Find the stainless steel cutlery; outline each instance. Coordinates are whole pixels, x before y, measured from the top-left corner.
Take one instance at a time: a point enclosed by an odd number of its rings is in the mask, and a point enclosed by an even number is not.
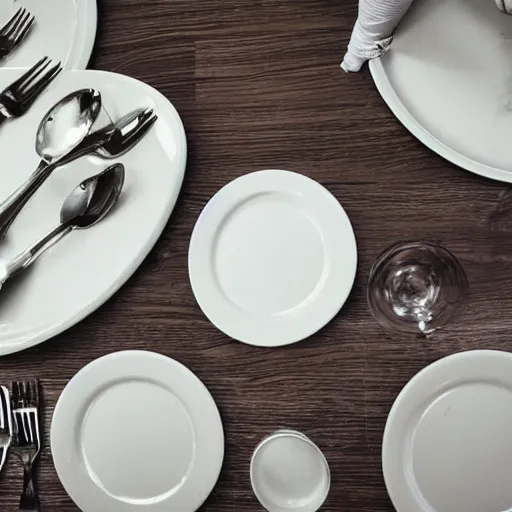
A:
[[[4,237],[9,227],[27,201],[38,188],[50,175],[57,166],[57,162],[75,148],[87,135],[100,112],[101,106],[101,95],[93,89],[83,89],[72,93],[66,96],[50,109],[40,122],[36,137],[36,152],[41,156],[41,161],[37,168],[22,185],[0,204],[0,239]]]
[[[5,262],[0,261],[0,288],[5,281],[29,266],[42,254],[74,229],[86,229],[101,221],[111,210],[116,203],[121,193],[124,181],[124,166],[120,164],[114,164],[102,172],[83,181],[66,199],[61,209],[60,224],[27,249],[9,261]]]
[[[52,61],[47,57],[43,57],[40,61],[4,90],[0,94],[0,123],[8,119],[19,117],[25,114],[39,96],[45,89],[58,75],[62,70],[60,62],[52,66]]]
[[[68,152],[62,151],[60,157],[55,156],[47,165],[43,164],[48,158],[44,151],[46,145],[45,141],[47,137],[38,135],[36,147],[43,160],[38,168],[23,185],[3,202],[0,206],[0,240],[4,237],[10,226],[28,200],[57,167],[67,164],[90,153],[105,159],[112,159],[122,155],[129,151],[142,139],[157,120],[157,115],[149,108],[144,109],[140,108],[127,114],[114,124],[101,129],[87,135]],[[62,144],[62,148],[66,148],[66,144]]]
[[[12,383],[12,402],[13,436],[11,450],[21,461],[24,473],[23,489],[20,501],[20,512],[40,512],[39,501],[33,475],[33,465],[40,451],[41,445],[40,423],[38,410],[39,404],[39,381],[16,381]]]
[[[12,440],[12,427],[11,404],[9,392],[5,386],[0,386],[0,474],[5,463],[10,445]]]
[[[21,7],[17,11],[5,25],[0,28],[0,61],[8,55],[26,38],[35,22],[35,17],[28,12],[25,8]]]

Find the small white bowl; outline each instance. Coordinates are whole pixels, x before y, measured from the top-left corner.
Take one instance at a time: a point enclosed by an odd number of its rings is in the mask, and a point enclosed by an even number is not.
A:
[[[264,508],[269,512],[316,512],[326,500],[330,486],[330,470],[324,455],[316,445],[304,435],[299,432],[290,430],[279,430],[262,440],[255,450],[252,457],[250,471],[251,482],[254,493]]]

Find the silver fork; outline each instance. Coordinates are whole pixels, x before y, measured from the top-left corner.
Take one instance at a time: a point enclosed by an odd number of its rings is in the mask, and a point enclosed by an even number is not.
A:
[[[4,58],[16,48],[25,38],[27,36],[35,21],[35,17],[28,12],[25,8],[21,7],[1,29],[0,27],[0,60]]]
[[[12,437],[12,428],[11,405],[9,392],[5,386],[0,386],[0,473],[6,460]]]
[[[0,123],[4,120],[22,116],[32,105],[37,98],[44,90],[58,75],[62,71],[61,62],[51,67],[52,61],[48,57],[44,57],[19,78],[0,93]]]
[[[20,512],[40,512],[38,495],[35,487],[33,475],[33,464],[39,453],[41,447],[38,410],[39,402],[39,383],[35,380],[30,381],[13,381],[12,386],[12,399],[13,435],[12,452],[18,456],[22,463],[24,471],[24,483],[19,508]]]

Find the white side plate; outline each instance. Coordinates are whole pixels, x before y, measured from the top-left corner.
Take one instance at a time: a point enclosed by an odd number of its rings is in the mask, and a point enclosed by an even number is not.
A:
[[[224,436],[220,415],[213,399],[204,385],[191,371],[176,361],[156,353],[140,351],[126,351],[110,354],[94,361],[78,372],[67,385],[57,403],[51,425],[51,450],[58,475],[67,492],[83,512],[195,512],[211,492],[219,476],[224,456]]]
[[[186,162],[186,138],[180,117],[168,100],[154,89],[132,78],[100,71],[69,71],[58,78],[24,117],[0,126],[0,153],[3,159],[0,174],[0,202],[20,185],[37,166],[39,159],[35,152],[35,137],[39,121],[50,107],[69,92],[86,87],[93,87],[101,92],[104,104],[111,116],[117,118],[137,107],[153,107],[159,118],[145,138],[131,151],[117,160],[107,161],[94,157],[82,159],[55,171],[31,199],[10,229],[5,240],[0,243],[0,256],[8,258],[25,248],[58,223],[62,204],[67,195],[85,178],[97,173],[115,161],[124,163],[126,170],[125,184],[119,203],[103,221],[89,229],[75,231],[57,244],[34,264],[26,273],[2,288],[0,295],[0,355],[22,350],[58,334],[82,319],[101,305],[124,284],[147,255],[160,235],[174,207],[183,179]],[[0,75],[0,88],[13,81],[20,70],[4,70]]]
[[[510,143],[512,136],[512,18],[498,10],[494,2],[483,0],[417,0],[399,27],[389,52],[379,59],[370,62],[370,70],[380,93],[392,111],[410,132],[431,149],[455,164],[474,173],[494,179],[512,182],[512,158],[510,154]]]
[[[484,512],[506,512],[512,509],[512,488],[509,481],[512,470],[512,353],[482,350],[459,353],[440,360],[423,369],[405,386],[397,398],[389,414],[384,433],[382,455],[384,476],[387,488],[397,512]]]
[[[20,7],[24,7],[35,16],[36,22],[29,35],[15,51],[0,63],[0,68],[19,67],[31,67],[45,55],[56,61],[61,61],[65,69],[86,69],[94,44],[97,26],[97,9],[96,0],[46,0],[42,3],[38,0],[4,0],[0,8],[0,26],[3,26]]]
[[[294,343],[311,335],[327,324],[338,312],[348,297],[354,281],[357,264],[357,250],[355,237],[348,217],[338,201],[322,186],[310,178],[293,172],[278,170],[268,170],[252,173],[237,179],[225,186],[211,199],[202,212],[193,231],[189,253],[189,273],[194,294],[202,310],[214,325],[232,338],[249,344],[269,347]]]

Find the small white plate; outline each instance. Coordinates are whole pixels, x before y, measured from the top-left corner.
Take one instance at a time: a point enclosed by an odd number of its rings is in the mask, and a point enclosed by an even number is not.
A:
[[[330,471],[327,461],[319,448],[302,433],[290,430],[280,430],[265,438],[255,450],[251,462],[250,473],[253,490],[256,496],[264,508],[270,512],[315,512],[320,508],[327,498],[330,486]]]
[[[47,56],[56,61],[61,61],[65,69],[86,69],[94,44],[97,26],[97,9],[96,0],[46,0],[42,3],[38,0],[4,0],[0,8],[0,26],[3,26],[20,7],[24,7],[35,16],[36,22],[29,35],[15,51],[0,63],[0,68],[19,67],[32,67],[42,56]]]
[[[153,88],[129,77],[105,72],[88,70],[63,72],[24,117],[3,124],[1,128],[0,145],[2,164],[0,171],[0,202],[28,178],[40,161],[34,149],[37,127],[43,116],[53,104],[72,91],[86,87],[95,88],[101,92],[105,108],[116,119],[138,107],[152,107],[160,118],[141,142],[128,153],[117,159],[108,161],[93,157],[84,158],[55,171],[29,201],[0,244],[0,256],[8,259],[34,242],[59,222],[61,207],[65,198],[82,180],[101,171],[107,166],[119,161],[125,165],[126,171],[124,187],[119,202],[110,214],[97,225],[85,230],[74,231],[54,246],[17,280],[5,285],[0,296],[0,355],[19,351],[46,340],[78,322],[101,305],[125,283],[147,255],[162,232],[176,203],[185,171],[187,151],[184,129],[179,115],[170,102]],[[19,76],[19,69],[0,72],[0,89]]]
[[[455,164],[474,173],[494,179],[512,182],[512,161],[509,150],[512,133],[512,18],[498,10],[494,2],[485,0],[416,0],[398,28],[390,50],[383,57],[370,62],[370,70],[380,93],[392,111],[410,132],[431,149]]]
[[[193,292],[203,312],[216,327],[233,338],[249,344],[270,347],[294,343],[311,335],[327,324],[338,312],[348,297],[354,281],[357,264],[357,250],[355,236],[347,215],[337,200],[322,186],[306,176],[284,170],[265,170],[245,175],[224,186],[208,203],[199,217],[192,235],[189,252],[189,271]]]
[[[224,456],[224,435],[220,416],[214,401],[206,388],[192,372],[176,361],[156,353],[141,351],[125,351],[107,355],[92,362],[77,373],[66,386],[56,405],[51,428],[51,450],[58,475],[66,491],[83,512],[166,512],[170,511],[195,512],[211,492],[219,476]]]
[[[384,478],[391,499],[398,512],[504,512],[512,509],[512,487],[509,482],[512,471],[512,354],[498,351],[481,350],[459,353],[440,360],[423,369],[405,386],[397,398],[389,414],[384,433],[382,454]]]

